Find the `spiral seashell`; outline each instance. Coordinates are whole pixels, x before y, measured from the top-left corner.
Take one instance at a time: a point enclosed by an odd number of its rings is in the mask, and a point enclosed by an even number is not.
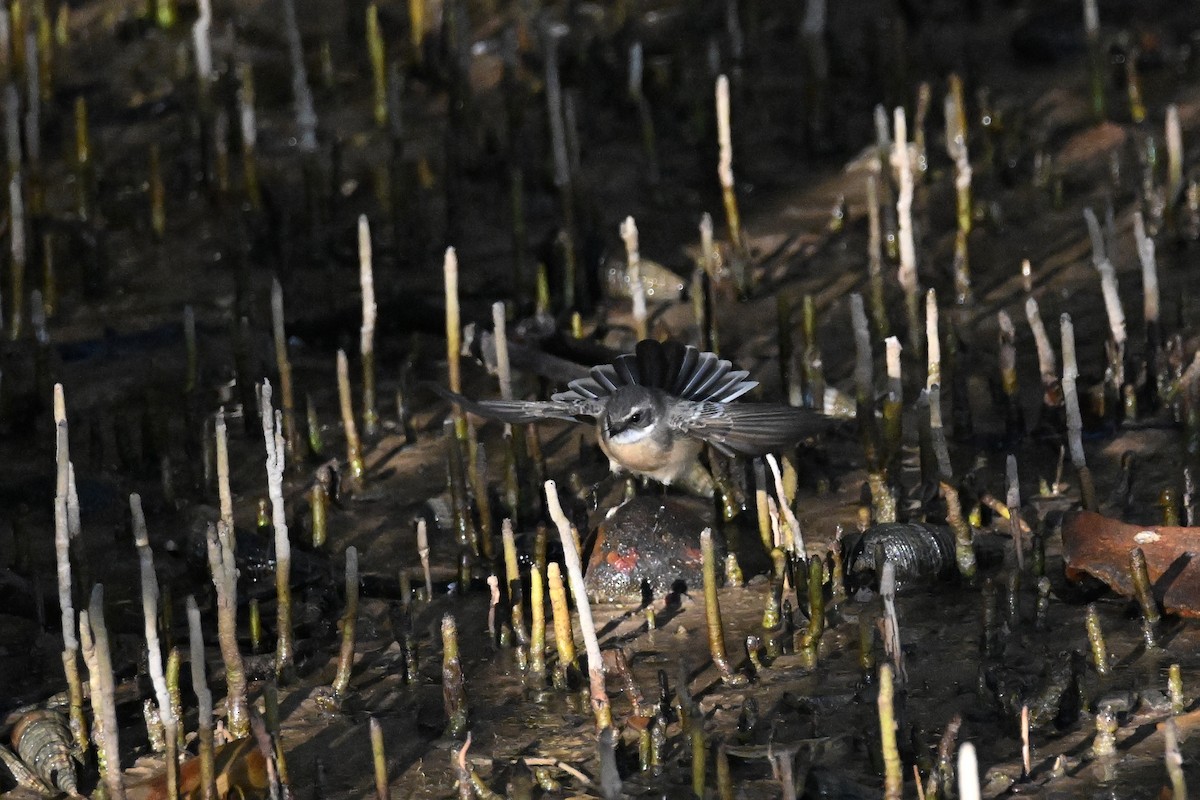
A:
[[[24,714],[14,726],[11,735],[11,741],[14,749],[24,763],[46,784],[73,797],[79,796],[76,771],[73,759],[74,744],[67,717],[59,712],[48,709],[37,709]]]
[[[22,788],[31,790],[40,794],[49,794],[54,791],[49,787],[22,762],[20,758],[7,747],[0,743],[0,776],[7,771],[16,785]]]

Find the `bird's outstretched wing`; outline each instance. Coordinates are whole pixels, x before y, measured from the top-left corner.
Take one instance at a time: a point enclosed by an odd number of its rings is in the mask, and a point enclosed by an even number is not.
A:
[[[427,387],[438,395],[472,413],[491,419],[515,424],[534,423],[552,419],[579,422],[585,417],[595,417],[604,411],[604,400],[577,399],[542,401],[505,400],[488,400],[476,401],[429,382]]]
[[[751,403],[724,404],[712,402],[685,402],[678,403],[667,422],[680,433],[709,442],[726,454],[761,455],[793,446],[806,437],[824,430],[827,426],[827,419],[815,411],[783,405]]]

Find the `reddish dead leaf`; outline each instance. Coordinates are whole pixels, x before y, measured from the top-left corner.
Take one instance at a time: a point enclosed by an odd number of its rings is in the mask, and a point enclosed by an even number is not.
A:
[[[1139,546],[1144,552],[1154,595],[1168,612],[1200,619],[1200,527],[1145,526],[1129,524],[1091,512],[1084,511],[1070,515],[1064,522],[1062,533],[1063,553],[1068,578],[1077,579],[1086,573],[1102,581],[1119,594],[1133,596],[1133,585],[1130,576],[1130,550]]]
[[[236,796],[247,798],[266,798],[268,794],[268,784],[264,757],[252,738],[243,738],[218,747],[214,754],[214,766],[219,797]],[[199,757],[194,757],[181,764],[179,781],[180,796],[186,800],[198,800],[202,795]],[[128,787],[127,796],[133,800],[166,800],[168,794],[165,771],[148,781]]]
[[[1183,714],[1176,715],[1171,718],[1175,723],[1181,739],[1185,739],[1200,726],[1200,708]],[[1155,731],[1162,732],[1166,726],[1166,722],[1162,721],[1157,723],[1155,727]]]
[[[654,717],[635,715],[631,715],[625,719],[626,725],[639,733],[648,729],[654,721]]]

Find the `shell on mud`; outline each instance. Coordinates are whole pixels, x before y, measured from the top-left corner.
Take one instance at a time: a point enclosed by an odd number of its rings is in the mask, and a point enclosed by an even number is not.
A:
[[[954,535],[948,527],[921,523],[882,523],[870,527],[858,534],[845,537],[843,541],[843,556],[848,580],[855,586],[878,587],[879,573],[885,560],[894,563],[898,591],[913,588],[952,576],[956,569]]]
[[[0,778],[8,775],[11,780],[17,787],[45,795],[53,794],[54,790],[48,786],[22,762],[20,758],[5,745],[0,744]]]
[[[22,761],[49,786],[72,796],[79,796],[75,766],[73,758],[75,748],[67,717],[59,712],[48,709],[37,709],[24,714],[14,725],[11,735],[12,746]]]
[[[666,302],[678,300],[683,297],[687,284],[685,280],[674,272],[657,262],[642,258],[639,263],[642,281],[648,302]],[[625,298],[631,297],[631,287],[626,262],[609,260],[606,265],[605,275],[607,292],[610,297]]]

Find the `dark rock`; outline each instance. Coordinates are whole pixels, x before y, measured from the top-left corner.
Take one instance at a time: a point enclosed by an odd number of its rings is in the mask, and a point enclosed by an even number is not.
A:
[[[708,504],[701,500],[670,496],[638,496],[617,507],[600,525],[589,561],[585,582],[589,596],[598,602],[638,602],[647,590],[655,596],[661,596],[678,589],[681,583],[689,590],[699,589],[702,581],[701,569],[700,534],[710,524],[707,516]]]

